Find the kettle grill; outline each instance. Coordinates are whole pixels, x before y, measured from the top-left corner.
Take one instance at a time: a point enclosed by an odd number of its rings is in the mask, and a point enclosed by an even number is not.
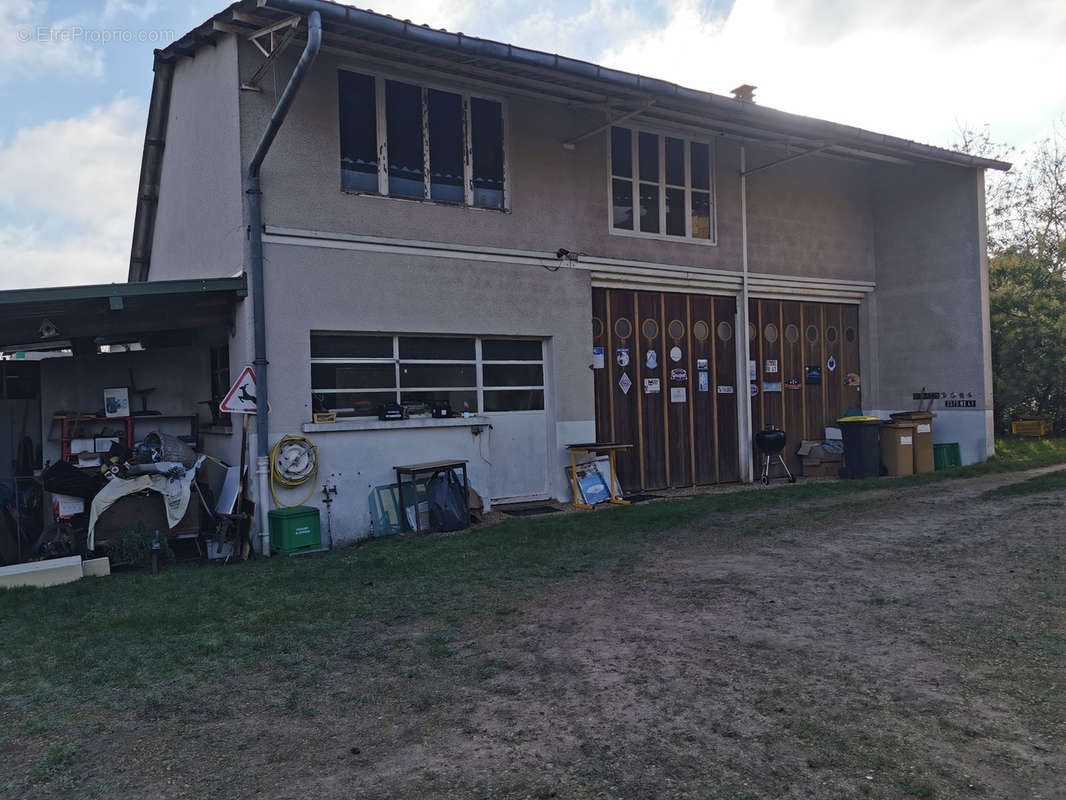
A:
[[[770,481],[769,472],[772,459],[776,457],[784,469],[789,483],[795,483],[796,479],[789,469],[781,453],[786,445],[787,440],[786,433],[780,429],[770,425],[755,434],[755,443],[765,457],[762,470],[761,481],[762,485],[768,485]]]

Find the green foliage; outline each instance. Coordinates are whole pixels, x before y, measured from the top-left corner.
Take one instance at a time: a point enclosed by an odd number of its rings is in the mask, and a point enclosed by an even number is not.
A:
[[[158,538],[160,564],[173,562],[175,557],[164,532],[157,534],[149,530],[143,522],[139,522],[135,525],[124,529],[121,539],[110,542],[107,551],[113,565],[123,565],[141,567],[150,565],[154,544]]]
[[[1055,420],[1057,430],[1066,430],[1066,281],[1049,260],[1043,260],[1033,252],[1018,247],[992,257],[990,264],[990,298],[995,409],[1000,428],[1009,429],[1010,421],[1029,416],[1047,417]]]
[[[1058,430],[1066,430],[1066,125],[1054,124],[1046,137],[1015,158],[1009,148],[994,142],[988,129],[960,131],[959,150],[994,158],[1012,157],[1016,166],[1009,172],[986,175],[986,202],[990,275],[990,302],[996,423],[1001,430],[1008,430],[1011,421],[1031,415],[1054,419]]]

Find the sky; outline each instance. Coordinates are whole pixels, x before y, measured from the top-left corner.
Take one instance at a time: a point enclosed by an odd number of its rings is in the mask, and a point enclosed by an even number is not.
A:
[[[1066,114],[1066,0],[576,0],[366,0],[374,10],[436,27],[558,53],[724,95],[742,82],[756,85],[759,104],[943,146],[952,146],[960,126],[988,126],[993,139],[1023,150]],[[0,285],[0,289],[124,281],[127,272],[141,151],[152,78],[152,53],[226,7],[226,0],[0,0]]]

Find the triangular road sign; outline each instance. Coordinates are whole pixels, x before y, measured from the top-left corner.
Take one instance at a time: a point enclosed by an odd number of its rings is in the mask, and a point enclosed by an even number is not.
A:
[[[224,399],[220,404],[220,410],[224,413],[249,414],[256,414],[257,387],[255,374],[251,367],[246,367],[234,383]],[[268,403],[267,410],[269,414],[270,408]]]

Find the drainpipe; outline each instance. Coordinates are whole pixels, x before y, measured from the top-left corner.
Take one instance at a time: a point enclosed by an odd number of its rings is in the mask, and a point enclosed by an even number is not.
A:
[[[263,265],[260,169],[263,161],[286,116],[306,73],[319,52],[322,35],[321,18],[317,10],[308,14],[308,33],[306,46],[274,110],[248,166],[246,181],[250,232],[250,253],[253,299],[254,345],[254,363],[257,385],[256,403],[257,417],[257,453],[256,468],[258,491],[258,517],[261,555],[270,556],[268,521],[269,471],[268,365],[266,355],[265,302]]]
[[[746,188],[747,178],[745,145],[740,144],[740,188],[742,263],[742,289],[738,314],[738,328],[737,332],[740,345],[741,362],[739,366],[742,380],[738,381],[738,386],[749,386],[749,390],[744,393],[744,400],[740,404],[739,424],[740,450],[740,467],[742,480],[750,483],[753,479],[752,446],[753,440],[749,367],[750,357],[749,316],[748,222]]]

